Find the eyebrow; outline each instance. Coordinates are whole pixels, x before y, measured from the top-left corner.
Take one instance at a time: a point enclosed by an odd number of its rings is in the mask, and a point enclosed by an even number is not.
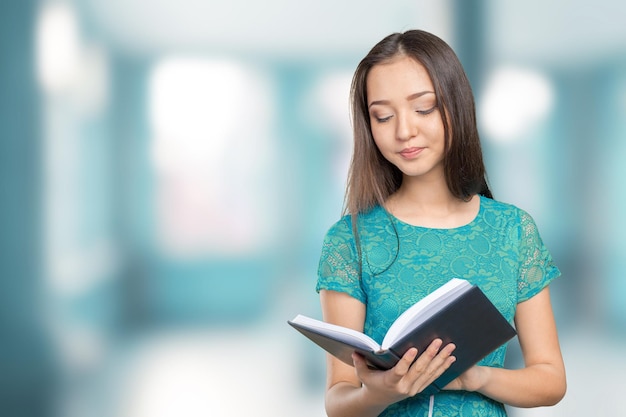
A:
[[[406,97],[406,100],[409,101],[416,99],[424,95],[429,94],[434,94],[434,92],[432,91],[422,91],[410,95]],[[369,102],[368,108],[372,107],[374,105],[386,105],[390,104],[390,100],[377,100],[370,103]]]

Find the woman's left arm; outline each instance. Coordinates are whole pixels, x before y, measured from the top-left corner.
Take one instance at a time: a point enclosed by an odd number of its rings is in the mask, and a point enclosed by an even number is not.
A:
[[[554,405],[562,399],[566,391],[566,382],[565,369],[559,344],[556,326],[550,299],[549,287],[545,287],[540,293],[527,300],[518,304],[515,317],[516,327],[525,365],[524,368],[513,370],[479,366],[474,366],[448,385],[445,389],[460,389],[479,392],[497,401],[516,407],[533,407]]]

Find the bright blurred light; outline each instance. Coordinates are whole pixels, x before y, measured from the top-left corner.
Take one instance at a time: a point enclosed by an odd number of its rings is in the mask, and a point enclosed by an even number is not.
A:
[[[235,62],[196,58],[169,58],[157,65],[150,80],[150,121],[153,132],[151,153],[157,180],[157,228],[161,247],[171,254],[184,257],[212,254],[235,254],[252,250],[267,242],[273,229],[269,209],[274,203],[271,192],[270,161],[274,153],[269,128],[273,106],[265,80],[256,73]]]
[[[509,141],[520,139],[527,132],[547,117],[553,107],[554,97],[553,87],[548,79],[541,73],[529,70],[516,68],[499,68],[488,78],[484,95],[479,113],[484,131],[490,138],[496,141]]]
[[[237,117],[246,117],[245,112],[240,113],[240,106],[246,94],[247,75],[241,66],[227,61],[213,61],[202,59],[185,58],[168,60],[158,65],[152,76],[151,123],[160,138],[164,138],[164,146],[171,146],[170,152],[158,153],[156,162],[161,165],[174,164],[180,169],[200,169],[209,157],[215,162],[224,154],[227,144],[224,139],[233,133]],[[168,141],[173,135],[177,138],[176,142]]]
[[[349,107],[349,99],[353,70],[347,71],[338,71],[327,74],[321,78],[312,91],[312,95],[305,112],[317,126],[323,126],[330,130],[334,158],[332,167],[332,171],[337,185],[343,190],[345,182],[352,151],[352,130]]]
[[[351,142],[352,133],[349,110],[349,99],[352,76],[352,70],[347,71],[335,72],[322,77],[313,92],[313,104],[317,111],[312,113],[321,115],[320,119],[315,121],[321,124],[328,124],[340,134],[344,138]]]
[[[58,108],[66,108],[65,112],[69,115],[68,107],[75,115],[93,116],[97,117],[105,111],[109,100],[110,82],[108,52],[100,45],[86,42],[83,36],[79,19],[74,8],[70,2],[60,2],[56,1],[42,6],[39,12],[36,30],[36,60],[38,81],[48,103],[51,100],[61,100],[53,104]],[[47,118],[53,109],[49,108],[43,111]]]
[[[71,84],[78,70],[80,53],[80,39],[78,22],[73,8],[68,3],[54,3],[42,7],[37,25],[36,37],[37,69],[39,81],[46,92],[58,92]]]
[[[120,392],[120,403],[116,417],[199,417],[209,416],[222,417],[255,416],[259,417],[282,416],[310,417],[323,415],[323,393],[317,391],[311,395],[303,391],[298,372],[293,372],[301,363],[297,362],[300,356],[289,340],[280,334],[268,337],[261,331],[242,332],[235,330],[218,332],[203,332],[181,331],[171,334],[163,333],[154,335],[137,344],[125,359],[122,372],[124,379],[114,387]]]

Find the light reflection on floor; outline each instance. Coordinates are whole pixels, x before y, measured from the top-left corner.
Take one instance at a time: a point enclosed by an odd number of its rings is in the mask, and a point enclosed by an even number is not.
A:
[[[116,417],[190,417],[203,416],[230,417],[252,415],[260,417],[281,416],[322,417],[326,415],[323,408],[323,377],[307,381],[302,348],[306,346],[281,318],[264,325],[251,328],[247,331],[237,330],[161,333],[147,337],[137,343],[123,362],[127,364],[115,384],[118,395],[112,415]],[[509,417],[571,417],[595,415],[602,416],[626,415],[626,410],[621,397],[626,390],[626,380],[623,376],[626,369],[626,358],[623,354],[623,341],[617,340],[612,343],[588,330],[576,334],[570,332],[560,336],[568,374],[568,394],[558,406],[533,409],[509,409]]]

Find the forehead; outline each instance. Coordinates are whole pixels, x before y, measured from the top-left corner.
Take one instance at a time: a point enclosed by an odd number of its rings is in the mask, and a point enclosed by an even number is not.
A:
[[[366,79],[366,85],[368,100],[386,99],[397,94],[405,96],[423,91],[430,91],[434,92],[433,83],[428,73],[423,65],[413,58],[406,56],[400,56],[384,63],[378,64],[372,67]]]

